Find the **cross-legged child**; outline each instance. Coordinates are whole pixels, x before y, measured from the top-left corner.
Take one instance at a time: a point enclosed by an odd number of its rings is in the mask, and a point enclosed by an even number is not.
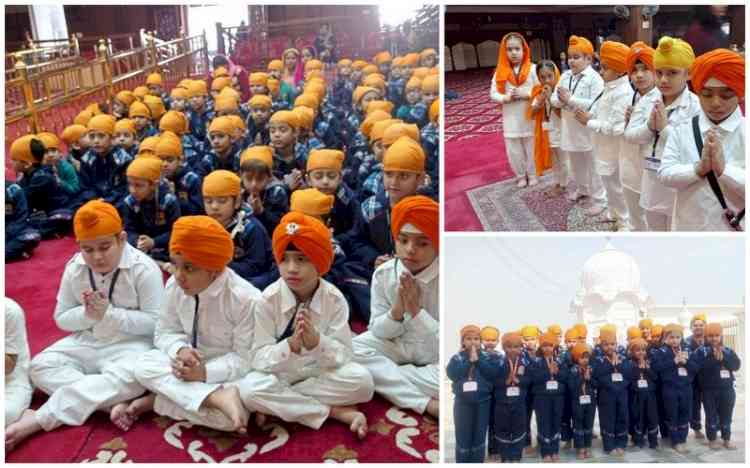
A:
[[[209,124],[214,117],[214,111],[208,107],[208,93],[206,81],[200,80],[193,80],[188,83],[187,94],[189,101],[189,108],[187,112],[187,119],[188,117],[190,131],[196,141],[204,142],[208,142],[208,128]]]
[[[240,173],[244,190],[244,202],[251,206],[254,216],[258,218],[265,227],[267,232],[273,232],[281,218],[288,211],[289,203],[289,196],[288,189],[283,183],[274,179],[272,174],[273,162],[273,149],[268,146],[255,146],[247,149],[241,154],[241,166]]]
[[[633,444],[643,449],[647,438],[650,449],[658,449],[658,414],[656,389],[658,384],[658,375],[652,367],[647,351],[648,343],[644,338],[636,338],[630,341],[628,348],[632,370],[630,385],[631,398],[629,403],[631,424],[633,430]]]
[[[506,151],[511,166],[517,178],[517,187],[535,186],[538,182],[534,158],[534,131],[530,121],[526,118],[527,102],[533,88],[538,82],[535,65],[531,62],[531,54],[528,45],[520,33],[509,33],[504,36],[501,42],[497,67],[491,83],[490,97],[503,105],[503,129]]]
[[[208,130],[208,134],[210,141],[211,149],[202,159],[197,169],[197,173],[202,177],[204,177],[213,171],[221,169],[237,173],[239,172],[240,160],[240,150],[239,146],[232,143],[235,127],[229,116],[221,116],[213,119],[210,124]]]
[[[540,338],[540,346],[537,352],[537,356],[529,370],[532,383],[532,391],[534,395],[534,411],[536,415],[537,435],[541,458],[546,462],[559,460],[560,425],[561,421],[567,369],[559,365],[554,356],[555,337],[549,333],[545,333]]]
[[[262,95],[254,95],[248,103],[250,112],[246,122],[248,129],[248,141],[255,145],[268,145],[270,142],[270,135],[268,126],[272,108],[272,101],[268,96]]]
[[[602,435],[604,452],[608,455],[613,452],[618,456],[622,457],[627,444],[628,436],[628,386],[632,368],[630,364],[622,355],[617,352],[617,342],[616,333],[610,329],[600,329],[599,343],[602,354],[593,362],[593,378],[598,389],[598,401],[599,419]]]
[[[42,132],[37,135],[43,143],[45,147],[45,156],[42,164],[51,167],[60,188],[69,199],[73,199],[78,195],[80,188],[77,172],[73,165],[65,159],[60,151],[60,140],[54,133],[46,132]]]
[[[63,157],[74,166],[76,172],[80,172],[81,159],[88,149],[89,145],[88,131],[86,127],[82,125],[75,125],[66,126],[61,135],[61,139],[65,142],[69,153]]]
[[[272,115],[269,125],[269,130],[271,138],[271,146],[274,150],[273,161],[273,174],[275,178],[281,181],[292,191],[303,185],[303,173],[306,163],[307,157],[304,146],[297,142],[300,124],[299,119],[293,111],[279,111]]]
[[[569,368],[567,381],[566,383],[568,390],[567,396],[570,401],[570,406],[574,446],[579,460],[591,458],[591,453],[593,426],[597,403],[597,389],[593,374],[591,363],[592,355],[591,349],[586,343],[575,343],[570,350],[572,364]]]
[[[14,300],[5,297],[5,397],[4,401],[5,411],[5,427],[19,420],[24,412],[29,408],[33,391],[29,377],[29,366],[30,356],[24,311]]]
[[[175,134],[165,130],[159,138],[154,153],[163,163],[161,172],[163,179],[170,188],[171,192],[177,197],[180,207],[180,214],[184,216],[203,214],[203,203],[201,193],[201,178],[184,162],[183,149],[180,138]]]
[[[6,180],[5,185],[5,258],[6,262],[14,260],[30,258],[34,250],[41,241],[41,235],[38,230],[33,227],[29,221],[29,211],[24,190],[16,183]]]

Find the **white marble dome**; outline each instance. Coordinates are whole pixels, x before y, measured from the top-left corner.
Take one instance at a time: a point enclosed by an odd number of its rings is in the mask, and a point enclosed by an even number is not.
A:
[[[640,275],[640,270],[634,258],[627,254],[615,248],[608,242],[604,249],[591,257],[585,262],[581,278],[581,292],[586,295],[597,295],[607,301],[611,301],[619,294],[628,292],[637,294],[641,292]]]

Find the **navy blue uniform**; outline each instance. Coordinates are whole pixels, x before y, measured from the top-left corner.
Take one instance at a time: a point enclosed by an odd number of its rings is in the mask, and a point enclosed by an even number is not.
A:
[[[439,201],[439,176],[440,172],[439,163],[439,128],[436,123],[430,122],[421,129],[420,136],[420,142],[425,153],[426,159],[426,171],[430,179],[430,183],[428,187],[424,188],[420,188],[419,192],[436,200]]]
[[[526,420],[528,411],[526,404],[526,399],[531,382],[528,370],[531,363],[523,352],[512,364],[507,357],[499,353],[491,356],[490,366],[492,370],[495,406],[494,418],[495,422],[494,435],[502,462],[520,461],[527,436]],[[516,373],[517,384],[509,381],[513,366],[517,366]]]
[[[123,208],[122,202],[128,194],[126,170],[133,158],[130,154],[120,148],[113,147],[104,155],[99,155],[92,150],[87,151],[82,158],[79,173],[81,192],[79,199],[81,204],[94,199],[102,198],[107,202],[115,206],[120,212]]]
[[[270,236],[272,236],[275,229],[278,225],[281,219],[289,210],[289,191],[287,186],[278,181],[273,181],[267,185],[263,192],[262,198],[263,212],[259,214],[255,214],[256,218],[261,222]]]
[[[142,142],[145,138],[158,135],[158,129],[151,124],[149,124],[139,131],[137,129],[136,133],[135,138],[137,142]]]
[[[662,395],[665,413],[666,424],[668,428],[673,446],[678,444],[685,443],[687,436],[692,407],[692,382],[698,369],[695,360],[688,359],[688,364],[676,365],[674,361],[675,355],[672,349],[665,345],[655,352],[652,366],[658,372],[662,386]],[[688,350],[684,347],[683,351]]]
[[[734,351],[727,347],[722,347],[723,359],[719,362],[714,355],[713,349],[707,346],[697,348],[691,357],[695,362],[698,369],[697,380],[702,392],[703,404],[706,414],[706,434],[709,441],[716,441],[717,433],[721,429],[721,436],[724,441],[731,440],[731,429],[732,415],[736,399],[734,384],[735,378],[734,373],[740,369],[741,361]]]
[[[566,394],[563,403],[563,408],[561,424],[561,440],[566,443],[571,441],[573,439],[572,426],[572,415],[571,400],[569,392],[569,388],[566,387]],[[569,371],[573,366],[574,364],[569,350],[565,350],[560,354],[559,361],[560,365],[566,367]]]
[[[162,261],[169,261],[169,255],[168,248],[173,224],[180,216],[180,205],[175,195],[170,192],[168,186],[162,182],[158,190],[158,204],[155,198],[139,202],[131,194],[124,199],[124,229],[127,233],[128,242],[136,248],[139,235],[146,235],[154,239],[154,246],[147,254],[155,259]]]
[[[287,160],[284,158],[274,149],[273,162],[273,168],[272,172],[274,177],[279,180],[283,181],[284,176],[288,175],[295,169],[305,172],[308,154],[305,146],[299,143],[295,143],[294,150],[294,155],[291,160]]]
[[[637,361],[629,360],[632,369],[630,381],[630,398],[629,402],[631,427],[633,431],[633,443],[640,448],[645,447],[645,440],[648,438],[649,448],[658,448],[658,423],[657,394],[658,376],[656,371],[649,364],[646,369],[639,369]]]
[[[532,383],[532,392],[534,396],[534,410],[536,414],[537,430],[537,437],[542,457],[551,456],[559,453],[560,427],[567,376],[567,369],[563,366],[558,365],[558,372],[553,375],[546,360],[542,357],[538,357],[533,361],[529,370]]]
[[[188,120],[191,134],[197,141],[204,142],[208,142],[208,125],[215,116],[215,112],[210,109],[209,103],[213,101],[207,101],[203,111],[199,113],[195,111],[191,108],[185,113]]]
[[[246,124],[247,128],[246,147],[258,145],[270,145],[270,134],[268,124],[267,122],[261,125],[256,124],[252,117],[248,117]],[[260,142],[258,139],[258,135],[260,135]]]
[[[251,283],[261,291],[279,277],[273,274],[272,264],[274,264],[270,237],[263,226],[248,207],[243,206],[235,214],[231,222],[226,228],[234,240],[234,251],[233,258],[229,265],[237,274]]]
[[[41,234],[35,229],[31,225],[28,220],[29,215],[29,211],[24,191],[18,184],[6,180],[5,195],[5,256],[6,262],[12,260],[19,259],[25,254],[30,255],[34,248],[38,245],[41,240]]]
[[[403,78],[399,78],[397,79],[393,79],[387,83],[387,88],[388,100],[393,103],[395,109],[399,109],[404,101],[404,88],[407,81]]]
[[[240,157],[241,151],[238,145],[233,144],[224,156],[220,156],[212,149],[204,155],[200,163],[196,172],[201,178],[205,178],[207,175],[216,170],[227,170],[236,174],[238,174],[240,169]]]
[[[604,356],[594,358],[592,368],[596,386],[598,390],[598,404],[600,428],[602,435],[604,452],[608,453],[615,449],[626,449],[628,437],[628,386],[632,368],[628,360],[621,360],[616,367]]]
[[[656,389],[657,407],[659,431],[660,434],[663,439],[671,437],[670,432],[666,424],[666,412],[664,408],[664,403],[662,393],[662,384],[657,371],[656,382]],[[653,365],[655,358],[655,354],[659,352],[660,346],[650,344],[647,353],[649,360]]]
[[[63,190],[50,166],[35,165],[32,171],[23,174],[16,183],[24,192],[29,212],[29,222],[40,233],[43,238],[66,234],[71,228],[74,210],[69,202],[68,197]]]
[[[702,429],[701,406],[702,396],[700,387],[697,379],[693,379],[693,398],[690,424],[690,428],[695,431],[701,431]],[[694,336],[690,336],[685,340],[685,344],[687,347],[689,352],[692,353],[705,344],[705,339],[698,340]]]
[[[575,449],[586,449],[591,448],[593,431],[593,425],[596,411],[597,399],[597,391],[592,369],[591,376],[589,380],[584,379],[584,370],[576,364],[569,367],[566,385],[566,398],[569,403],[572,426],[571,431]]]
[[[176,170],[174,178],[174,192],[180,204],[180,211],[182,216],[199,215],[204,214],[204,209],[202,195],[202,179],[192,170],[187,165],[182,165]]]

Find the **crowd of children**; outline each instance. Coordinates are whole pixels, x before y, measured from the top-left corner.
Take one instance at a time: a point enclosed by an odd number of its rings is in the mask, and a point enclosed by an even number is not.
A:
[[[522,34],[513,32],[504,36],[501,42],[496,70],[491,83],[490,97],[502,105],[505,149],[519,188],[538,185],[538,177],[551,168],[554,174],[553,197],[565,194],[570,202],[581,204],[588,216],[602,215],[620,231],[713,231],[742,230],[744,225],[745,153],[744,117],[745,57],[726,49],[713,50],[696,58],[690,45],[685,41],[667,36],[660,38],[655,49],[640,41],[629,46],[615,41],[604,41],[597,53],[600,70],[592,68],[595,51],[590,40],[579,36],[569,37],[567,52],[569,69],[561,74],[554,62],[545,60],[533,65],[528,44]],[[575,181],[575,188],[568,189],[569,180]]]
[[[368,434],[367,417],[355,407],[378,393],[398,407],[438,415],[438,285],[439,221],[438,192],[439,82],[434,49],[397,57],[381,51],[372,61],[341,59],[331,71],[315,58],[290,48],[266,70],[249,73],[250,100],[240,103],[240,84],[222,66],[213,70],[209,80],[184,79],[168,91],[159,73],[149,74],[145,86],[113,95],[111,105],[89,105],[59,137],[51,133],[29,134],[11,143],[10,155],[19,180],[6,182],[6,259],[29,258],[41,239],[73,233],[81,250],[66,265],[53,314],[57,326],[71,333],[29,360],[21,310],[8,301],[6,363],[6,450],[37,431],[84,423],[95,410],[108,411],[114,424],[127,431],[145,410],[222,430],[244,432],[251,412],[259,424],[269,415],[318,429],[328,417],[344,422],[361,438]],[[28,410],[32,385],[51,396],[38,410]],[[352,320],[368,331],[353,337]],[[172,275],[164,287],[162,275]]]
[[[731,423],[735,403],[734,374],[740,367],[740,359],[734,351],[723,344],[721,323],[708,323],[705,314],[695,314],[690,324],[692,334],[684,340],[683,327],[673,323],[661,326],[645,318],[619,337],[614,324],[602,325],[592,348],[585,324],[577,324],[563,333],[559,325],[550,325],[545,333],[534,325],[500,335],[496,327],[468,325],[460,330],[461,350],[450,359],[446,370],[455,396],[454,413],[457,462],[483,462],[487,454],[504,462],[520,462],[523,455],[534,455],[531,433],[531,413],[535,415],[539,456],[546,462],[559,461],[561,440],[565,449],[575,448],[578,460],[591,459],[595,417],[597,413],[603,450],[606,455],[623,457],[629,438],[634,449],[657,449],[661,443],[680,453],[689,452],[686,443],[689,426],[699,440],[707,437],[710,449],[737,449],[731,438]],[[701,405],[705,415],[705,435],[701,423]]]

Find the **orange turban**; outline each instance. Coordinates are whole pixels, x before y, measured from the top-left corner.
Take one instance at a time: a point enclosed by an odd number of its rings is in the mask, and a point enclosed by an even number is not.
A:
[[[136,134],[136,130],[135,123],[130,119],[124,118],[119,120],[115,123],[114,132],[112,133],[119,133],[128,132],[134,135]]]
[[[384,136],[387,129],[391,126],[400,123],[404,123],[398,119],[389,119],[391,118],[383,120],[374,123],[371,130],[368,136],[370,142],[374,142],[380,140],[382,140]]]
[[[60,149],[60,140],[56,134],[49,132],[41,132],[36,135],[37,139],[42,140],[45,150],[56,149]]]
[[[529,326],[525,326],[521,329],[521,333],[522,337],[527,338],[535,338],[539,337],[540,333],[539,328],[533,325],[527,325]]]
[[[605,41],[602,45],[600,51],[600,60],[609,68],[619,73],[627,73],[628,69],[627,60],[630,49],[628,46],[619,42],[611,41]]]
[[[126,106],[129,107],[136,99],[135,95],[130,91],[124,90],[116,93],[115,99],[122,103]]]
[[[630,340],[636,339],[642,337],[642,333],[639,327],[635,326],[632,326],[627,329],[627,339]]]
[[[208,133],[218,132],[223,133],[227,135],[232,135],[234,131],[235,127],[231,119],[226,116],[221,116],[219,117],[215,117],[211,122],[209,126]]]
[[[302,213],[309,216],[321,216],[329,214],[332,211],[335,200],[335,196],[325,194],[314,188],[296,190],[291,194],[290,203],[290,211]]]
[[[337,62],[337,66],[338,68],[347,67],[351,67],[352,65],[352,61],[349,59],[343,58],[345,59],[341,59]]]
[[[156,85],[161,86],[163,82],[162,83],[162,78],[160,74],[158,73],[152,73],[148,75],[146,82],[147,85]]]
[[[658,338],[662,336],[663,332],[663,327],[660,325],[654,325],[651,329],[651,337],[654,338]]]
[[[159,122],[159,127],[160,131],[170,131],[178,135],[186,134],[189,130],[189,124],[187,118],[182,112],[171,110],[163,115]]]
[[[272,102],[271,98],[265,95],[254,95],[249,101],[250,108],[255,108],[270,109],[272,106]]]
[[[412,139],[406,136],[401,136],[386,150],[383,159],[383,171],[398,171],[418,173],[423,173],[425,170],[425,155],[421,146]]]
[[[690,323],[691,327],[696,320],[699,320],[703,322],[707,322],[707,318],[705,313],[695,313],[691,319]]]
[[[403,65],[406,66],[410,66],[414,67],[417,66],[420,59],[420,57],[418,53],[408,53],[410,54],[406,54],[403,58]]]
[[[107,114],[100,114],[93,117],[89,121],[86,128],[90,131],[96,131],[107,134],[111,136],[113,134],[116,120],[115,120],[114,116]]]
[[[236,99],[232,97],[228,96],[217,96],[214,102],[214,110],[217,112],[230,112],[239,110],[239,105]]]
[[[241,189],[241,180],[235,173],[225,170],[214,170],[203,179],[202,190],[203,197],[220,197],[239,196]]]
[[[64,129],[61,136],[63,141],[68,145],[77,144],[79,141],[88,131],[86,127],[82,125],[71,125]]]
[[[681,337],[683,333],[683,327],[678,324],[670,323],[672,324],[667,324],[663,329],[663,336],[666,337],[670,334],[679,334]]]
[[[157,142],[154,152],[159,158],[174,157],[183,158],[183,150],[180,137],[170,131],[164,131]]]
[[[356,70],[362,70],[368,64],[365,60],[357,59],[359,60],[354,60],[352,63],[352,68]]]
[[[507,348],[513,346],[522,346],[523,342],[522,338],[520,334],[516,332],[512,332],[503,334],[502,339],[502,347]]]
[[[189,84],[187,90],[188,98],[199,96],[204,96],[208,94],[207,85],[205,81],[201,80],[192,80]]]
[[[421,91],[422,85],[422,81],[419,77],[412,76],[407,82],[405,86],[405,90],[407,91],[411,90],[416,89]]]
[[[628,346],[628,350],[631,352],[636,349],[642,349],[646,350],[648,346],[648,344],[646,340],[640,337],[638,337],[631,340],[630,339]]]
[[[319,149],[313,150],[309,153],[306,169],[308,173],[318,169],[324,169],[341,171],[345,156],[343,152],[339,150],[329,149]]]
[[[363,81],[363,86],[367,87],[371,87],[379,89],[382,93],[385,91],[386,85],[385,81],[382,75],[374,73],[367,76]]]
[[[281,110],[276,112],[272,115],[270,119],[270,123],[285,123],[295,130],[300,129],[300,124],[299,119],[295,113],[291,111]]]
[[[256,160],[261,162],[270,169],[273,167],[273,149],[268,146],[255,146],[245,149],[241,154],[241,165],[244,165],[247,161]]]
[[[592,43],[587,39],[583,37],[579,36],[572,35],[569,39],[568,43],[568,47],[567,51],[569,55],[576,51],[585,55],[593,56],[594,50]]]
[[[462,340],[468,335],[481,335],[481,332],[479,327],[475,325],[467,325],[463,327],[462,327],[460,331],[460,335]]]
[[[636,62],[640,61],[640,62],[644,63],[649,70],[654,71],[653,59],[654,49],[650,47],[642,41],[637,41],[631,45],[626,61],[628,72],[633,72],[635,67]]]
[[[561,336],[562,334],[562,330],[560,326],[561,325],[554,324],[549,326],[548,327],[547,332],[557,336]]]
[[[146,95],[144,99],[143,103],[148,107],[151,115],[154,120],[158,120],[166,111],[163,101],[158,97],[151,95]]]
[[[188,98],[187,89],[183,88],[176,87],[171,90],[170,94],[170,98],[174,99],[187,100]]]
[[[430,239],[436,252],[439,252],[439,206],[437,202],[425,196],[419,195],[405,197],[392,208],[391,215],[391,232],[395,240],[404,226],[410,224],[415,227]]]
[[[733,90],[740,100],[744,99],[745,91],[745,59],[740,55],[727,49],[715,49],[696,58],[691,69],[690,76],[691,82],[696,93],[700,93],[710,78],[713,78],[723,83],[728,87]]]
[[[220,91],[227,87],[231,87],[232,83],[232,79],[229,77],[217,77],[219,78],[214,78],[211,84],[211,91]]]
[[[259,85],[266,86],[268,77],[268,74],[263,72],[256,72],[250,74],[248,80],[250,85]]]
[[[649,329],[653,327],[653,323],[651,319],[643,319],[639,321],[638,327],[642,329]]]
[[[311,59],[306,62],[304,66],[304,71],[318,70],[322,70],[323,68],[323,63],[319,60],[315,59]]]
[[[495,74],[495,81],[498,92],[505,93],[505,85],[508,81],[517,88],[526,81],[529,75],[531,68],[531,55],[529,47],[523,36],[518,33],[509,33],[503,37],[500,45],[497,64]],[[522,47],[523,53],[520,70],[517,76],[514,71],[507,54],[507,41],[514,38],[520,39]]]
[[[374,74],[379,73],[379,69],[377,65],[371,64],[369,64],[363,68],[362,71],[363,76],[366,77],[372,74]]]
[[[579,337],[584,338],[588,337],[587,336],[588,331],[586,325],[582,323],[579,323],[573,326],[577,330]]]
[[[591,348],[587,344],[583,343],[578,343],[572,347],[571,352],[571,356],[574,362],[578,363],[585,353],[591,355]]]
[[[288,246],[291,242],[314,264],[319,275],[325,275],[330,269],[334,257],[331,232],[322,222],[315,218],[296,212],[291,212],[283,216],[273,233],[272,240],[273,253],[277,263],[281,263]]]
[[[303,93],[296,98],[294,102],[294,107],[300,106],[304,106],[308,107],[312,109],[317,109],[319,105],[319,100],[317,96],[313,94],[307,93]]]
[[[374,57],[373,61],[374,61],[376,65],[379,65],[390,62],[392,61],[392,57],[389,51],[382,51],[378,53]]]
[[[149,90],[148,87],[144,86],[137,86],[137,87],[133,89],[133,93],[136,98],[140,100],[142,100],[145,96],[149,94]]]
[[[706,327],[705,331],[705,335],[708,336],[722,336],[722,325],[719,323],[709,323]]]
[[[273,59],[275,60],[272,60],[268,63],[267,70],[272,71],[282,71],[283,67],[283,65],[282,61],[278,59]]]
[[[315,114],[314,110],[312,108],[305,106],[297,106],[292,110],[297,116],[299,120],[300,124],[300,129],[307,130],[311,130],[314,122]]]
[[[38,161],[34,157],[32,153],[31,144],[32,140],[37,140],[43,148],[43,141],[33,134],[28,134],[17,139],[11,144],[10,152],[11,160],[20,161],[24,161],[32,163],[37,163]]]
[[[418,126],[415,124],[407,124],[402,122],[398,122],[394,125],[389,125],[385,130],[383,136],[383,144],[387,146],[392,145],[397,140],[403,136],[405,136],[418,143],[420,142],[420,134]]]
[[[438,121],[440,113],[440,99],[435,99],[432,103],[429,109],[429,119],[430,121],[435,123]]]
[[[74,124],[87,126],[89,120],[93,117],[93,113],[90,111],[83,109],[85,110],[80,111],[74,119]]]
[[[156,182],[160,179],[161,173],[162,163],[161,159],[140,157],[133,160],[127,167],[126,174],[129,177],[134,177],[147,180],[152,182]]]
[[[73,222],[74,226],[74,231],[77,241],[81,241],[92,240],[99,237],[119,234],[123,229],[122,221],[119,214],[114,206],[101,200],[91,200],[83,205],[76,211]]]
[[[130,105],[128,114],[129,118],[142,117],[149,119],[151,119],[151,112],[148,106],[140,101],[137,101]]]
[[[540,346],[548,345],[553,346],[557,343],[557,337],[553,334],[548,332],[543,334],[542,334],[540,338]]]
[[[368,117],[372,112],[378,110],[384,111],[391,115],[394,107],[394,105],[391,101],[383,100],[374,100],[369,102],[365,110]]]
[[[363,97],[368,93],[373,92],[377,93],[379,91],[375,88],[362,86],[358,86],[353,92],[353,104],[359,104]]]
[[[360,129],[363,134],[369,138],[369,137],[374,125],[378,122],[392,118],[391,117],[390,113],[383,110],[376,110],[370,113],[369,111],[367,117],[360,126]]]
[[[422,84],[422,92],[425,93],[435,93],[435,94],[439,92],[439,77],[435,75],[429,75],[423,79]]]
[[[157,146],[160,140],[160,136],[150,136],[152,137],[147,137],[140,143],[138,151],[139,155],[147,153],[155,154]]]
[[[579,338],[579,334],[577,329],[575,328],[571,328],[567,330],[566,331],[564,337],[565,341],[571,341],[576,340]]]
[[[480,336],[481,340],[498,340],[500,334],[498,329],[492,326],[486,326],[481,329]]]
[[[207,216],[182,216],[173,225],[169,248],[170,253],[183,256],[185,260],[200,268],[213,271],[222,271],[233,258],[234,250],[234,243],[228,231],[216,220]]]
[[[606,342],[616,344],[616,333],[610,329],[605,329],[603,326],[600,330],[599,338],[599,342],[602,343]]]

